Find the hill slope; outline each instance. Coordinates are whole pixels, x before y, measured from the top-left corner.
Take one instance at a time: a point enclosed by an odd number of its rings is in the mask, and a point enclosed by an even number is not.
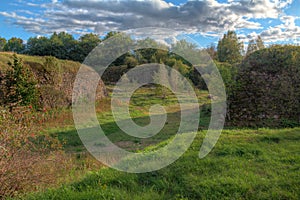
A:
[[[72,102],[72,98],[73,84],[75,80],[77,72],[81,65],[81,63],[65,60],[60,60],[53,57],[41,57],[37,56],[17,55],[23,61],[24,65],[30,68],[35,78],[37,83],[36,87],[38,88],[40,102],[41,106],[51,108],[62,107],[66,107],[70,106]],[[4,75],[7,71],[9,69],[8,62],[12,61],[13,53],[0,52],[0,81],[5,82]],[[97,98],[100,99],[106,95],[106,90],[103,82],[99,82],[97,93]]]

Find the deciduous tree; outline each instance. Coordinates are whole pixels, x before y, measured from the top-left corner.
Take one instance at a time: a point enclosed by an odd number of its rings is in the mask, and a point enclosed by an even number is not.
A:
[[[17,53],[21,53],[25,48],[24,43],[23,45],[23,40],[19,38],[13,37],[12,38],[8,40],[8,41],[5,45],[3,49],[5,51],[11,51]]]

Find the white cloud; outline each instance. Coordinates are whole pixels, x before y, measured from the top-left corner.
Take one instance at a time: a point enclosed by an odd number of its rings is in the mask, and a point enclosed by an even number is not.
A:
[[[291,41],[299,43],[300,33],[300,27],[296,25],[295,20],[299,19],[299,17],[293,16],[283,15],[285,16],[280,17],[280,19],[282,22],[282,24],[272,27],[270,27],[266,30],[262,32],[261,33],[262,38],[267,42],[287,41]]]
[[[38,34],[44,34],[51,33],[55,31],[67,31],[71,33],[85,33],[92,30],[100,34],[109,31],[123,31],[135,29],[140,29],[148,27],[156,27],[162,30],[173,29],[172,37],[184,33],[200,33],[204,35],[219,35],[228,30],[240,30],[247,29],[258,30],[263,27],[256,19],[276,19],[282,16],[282,9],[291,4],[293,0],[230,0],[225,3],[220,3],[215,0],[199,0],[189,1],[180,5],[174,5],[161,0],[117,0],[113,1],[109,0],[68,0],[62,1],[52,0],[52,4],[44,4],[40,5],[31,3],[26,4],[30,6],[39,6],[45,9],[44,13],[40,16],[28,17],[23,16],[19,13],[0,12],[0,14],[14,21],[14,24],[22,27],[26,30]],[[292,18],[287,16],[282,18],[283,25],[271,28],[262,32],[262,35],[269,39],[275,34],[282,34],[286,31],[298,30]]]

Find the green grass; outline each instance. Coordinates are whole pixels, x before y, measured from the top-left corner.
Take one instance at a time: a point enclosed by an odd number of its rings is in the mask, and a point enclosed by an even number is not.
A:
[[[108,138],[117,145],[130,151],[142,150],[148,146],[157,144],[170,138],[176,134],[180,123],[180,109],[176,97],[169,91],[166,98],[164,100],[155,94],[155,89],[147,87],[138,89],[131,98],[130,105],[130,114],[133,121],[140,126],[148,125],[150,121],[148,110],[151,106],[157,104],[164,106],[167,112],[167,122],[162,130],[153,137],[142,139],[130,136],[122,131],[115,122],[113,115],[110,109],[104,112],[98,112],[98,119],[103,130]],[[86,151],[74,126],[65,128],[51,128],[47,133],[57,137],[61,141],[62,141],[66,150],[74,152]],[[210,114],[204,109],[201,113],[200,123],[199,124],[201,128],[206,129],[208,126],[210,119]],[[200,105],[202,105],[208,102],[207,96],[207,92],[203,92],[197,91]],[[105,103],[110,103],[110,101],[105,101]],[[109,86],[108,88],[109,92],[111,90]]]
[[[258,199],[300,199],[300,128],[282,129],[237,129],[231,128],[223,131],[220,139],[210,154],[203,159],[199,159],[199,150],[205,136],[207,126],[209,122],[209,107],[202,110],[200,124],[204,131],[199,131],[196,138],[187,152],[171,165],[158,171],[139,174],[127,173],[104,167],[98,170],[90,171],[79,181],[36,193],[27,194],[19,199],[37,200],[42,199],[127,199],[149,199],[153,200],[158,199],[164,200],[169,199]],[[159,103],[167,107],[169,122],[161,132],[155,136],[148,139],[138,139],[127,135],[118,128],[109,110],[98,114],[99,121],[106,134],[115,144],[132,151],[152,151],[166,145],[178,127],[180,113],[171,93],[168,99],[163,99],[155,97],[152,90],[148,88],[140,88],[131,99],[131,115],[138,124],[144,125],[149,123],[148,109],[151,105]],[[68,128],[50,129],[48,133],[56,136],[64,143],[64,147],[67,152],[84,152],[85,150],[73,126]],[[207,103],[207,94],[198,92],[199,102],[203,104]]]
[[[22,59],[25,64],[30,64],[30,65],[33,69],[37,68],[45,62],[45,57],[41,56],[30,56],[26,55],[18,54],[18,57]],[[78,62],[77,62],[66,60],[61,60],[57,59],[59,64],[63,70],[70,72],[76,72],[79,68],[82,65]],[[8,62],[12,61],[12,59],[13,53],[9,52],[0,52],[0,71],[4,71],[8,69]]]
[[[198,158],[199,149],[203,138],[206,132],[199,132],[197,138],[186,153],[179,159],[168,167],[155,172],[139,174],[133,174],[121,172],[111,169],[105,168],[87,174],[85,178],[78,182],[63,186],[58,189],[50,189],[41,193],[27,195],[24,199],[299,199],[300,197],[300,128],[294,129],[287,129],[273,130],[269,129],[251,130],[225,130],[217,144],[213,150],[206,158],[202,159]]]

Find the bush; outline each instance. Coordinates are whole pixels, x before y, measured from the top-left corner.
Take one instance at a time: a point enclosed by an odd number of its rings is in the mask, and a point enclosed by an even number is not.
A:
[[[230,98],[230,112],[231,120],[237,125],[242,125],[277,126],[281,126],[288,123],[282,123],[281,120],[289,120],[294,121],[293,124],[300,122],[300,70],[300,47],[292,46],[275,46],[265,49],[254,52],[243,61],[242,66],[237,75],[237,83]]]
[[[8,63],[10,68],[4,77],[3,81],[4,83],[2,88],[3,97],[2,101],[4,105],[9,107],[11,111],[13,107],[20,106],[24,106],[31,105],[37,108],[38,104],[38,98],[36,86],[36,81],[32,73],[28,67],[24,66],[22,60],[18,58],[15,53],[13,56],[13,62]]]
[[[29,107],[17,107],[12,113],[4,108],[0,108],[0,184],[0,199],[7,197],[11,197],[23,192],[35,190],[41,187],[57,183],[58,179],[63,173],[65,168],[70,167],[68,158],[61,150],[61,146],[58,140],[50,137],[39,135],[39,126],[34,125],[36,118],[40,121],[41,116],[35,118],[35,115]]]

